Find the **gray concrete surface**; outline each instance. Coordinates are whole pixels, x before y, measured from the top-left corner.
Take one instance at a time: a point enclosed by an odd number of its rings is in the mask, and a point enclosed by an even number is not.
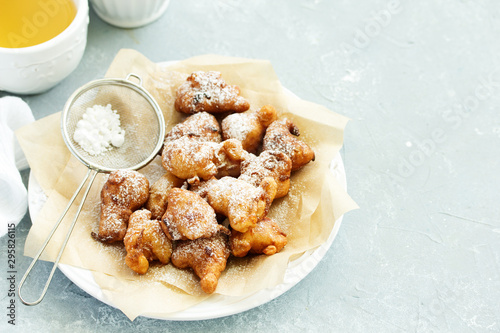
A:
[[[213,1],[173,0],[162,19],[142,28],[126,30],[109,26],[91,12],[87,49],[77,70],[61,84],[44,94],[24,97],[38,119],[60,110],[68,96],[78,87],[90,80],[102,77],[117,51],[122,48],[135,48],[154,61],[175,60],[206,53],[266,59],[271,61],[283,85],[304,99],[321,104],[352,119],[345,132],[345,143],[342,153],[347,173],[348,191],[361,208],[346,215],[339,233],[329,251],[313,272],[291,290],[271,302],[243,313],[224,318],[194,322],[173,322],[142,318],[130,322],[121,312],[90,297],[58,271],[46,299],[37,307],[26,307],[17,302],[15,329],[21,332],[288,332],[500,332],[500,326],[500,34],[500,3],[492,0],[433,0],[413,1],[381,0]],[[16,230],[18,280],[30,262],[20,254],[32,220],[27,215]],[[0,238],[0,256],[4,271],[1,277],[2,309],[7,315],[7,237]],[[12,331],[4,314],[0,322],[0,331]],[[23,172],[26,183],[29,172]]]

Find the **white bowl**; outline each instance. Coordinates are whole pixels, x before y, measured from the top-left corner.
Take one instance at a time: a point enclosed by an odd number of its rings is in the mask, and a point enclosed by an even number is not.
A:
[[[29,47],[19,48],[6,48],[0,47],[0,90],[4,90],[12,93],[21,94],[34,94],[43,92],[53,87],[69,75],[78,65],[83,55],[87,40],[87,27],[89,22],[88,9],[88,0],[73,0],[76,6],[77,10],[76,16],[70,25],[61,33],[55,37],[43,43]]]
[[[159,18],[166,10],[170,1],[171,0],[90,0],[97,15],[106,22],[112,25],[123,28],[134,28],[148,24]]]

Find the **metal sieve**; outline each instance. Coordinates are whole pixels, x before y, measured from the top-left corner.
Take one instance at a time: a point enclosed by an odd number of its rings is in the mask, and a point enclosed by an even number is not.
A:
[[[25,305],[35,305],[41,302],[46,293],[51,280],[71,234],[96,175],[101,172],[110,172],[121,169],[136,170],[146,165],[155,157],[162,146],[165,134],[165,121],[161,110],[158,104],[142,85],[142,79],[138,75],[131,73],[124,79],[101,79],[92,81],[76,90],[67,101],[62,112],[61,121],[61,129],[63,138],[68,148],[73,155],[88,168],[86,175],[68,203],[64,211],[34,258],[20,282],[18,288],[18,296]],[[98,155],[91,155],[80,146],[73,138],[78,122],[83,116],[87,109],[97,105],[105,106],[110,104],[120,117],[121,128],[125,130],[125,142],[120,148],[115,147]],[[21,295],[21,289],[25,281],[76,198],[88,180],[88,183],[76,213],[70,226],[40,297],[35,302],[27,302]],[[137,79],[138,83],[131,81],[131,77]]]

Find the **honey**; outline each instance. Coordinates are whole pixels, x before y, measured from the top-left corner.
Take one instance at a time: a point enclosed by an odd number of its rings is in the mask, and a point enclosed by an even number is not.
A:
[[[0,0],[0,47],[9,48],[22,48],[40,44],[53,38],[65,30],[71,23],[76,15],[76,7],[72,0]]]

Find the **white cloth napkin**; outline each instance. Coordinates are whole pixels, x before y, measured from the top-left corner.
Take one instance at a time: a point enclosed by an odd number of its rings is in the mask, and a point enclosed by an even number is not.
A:
[[[28,207],[27,191],[23,183],[19,170],[27,169],[28,163],[18,143],[14,133],[15,130],[35,120],[30,108],[23,100],[17,97],[7,96],[0,99],[0,237],[8,232],[8,224],[12,223],[17,224],[24,216]]]

